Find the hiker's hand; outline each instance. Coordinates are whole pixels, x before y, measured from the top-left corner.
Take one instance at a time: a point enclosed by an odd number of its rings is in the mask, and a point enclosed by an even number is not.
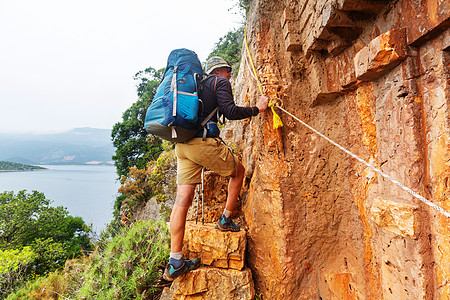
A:
[[[268,101],[269,101],[268,97],[264,95],[261,95],[256,106],[258,107],[260,113],[266,110],[268,105]]]

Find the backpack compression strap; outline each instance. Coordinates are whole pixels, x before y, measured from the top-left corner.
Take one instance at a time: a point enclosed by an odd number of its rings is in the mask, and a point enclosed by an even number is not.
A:
[[[171,90],[173,90],[173,117],[177,116],[176,115],[177,109],[177,92],[178,94],[177,87],[177,72],[178,66],[174,66],[174,69],[171,84]]]
[[[207,136],[207,130],[209,126],[208,122],[219,109],[219,107],[216,107],[203,121],[202,123],[201,121],[201,125],[203,128],[203,140],[205,140]]]

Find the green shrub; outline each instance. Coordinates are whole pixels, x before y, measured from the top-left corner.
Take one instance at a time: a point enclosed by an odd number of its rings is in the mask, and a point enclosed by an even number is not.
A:
[[[28,270],[30,265],[36,258],[36,254],[32,251],[30,247],[24,247],[20,250],[16,249],[6,250],[0,250],[0,299],[4,297],[10,293],[16,288],[26,282],[28,275]]]
[[[7,300],[23,300],[46,299],[73,299],[76,293],[82,284],[81,280],[82,276],[81,276],[85,269],[89,258],[83,257],[83,258],[67,260],[63,269],[52,272],[44,276],[32,277],[24,286],[8,296]]]
[[[168,259],[170,251],[169,244],[170,235],[166,223],[159,221],[152,220],[145,222],[140,221],[133,224],[129,229],[123,228],[121,233],[114,237],[106,244],[104,249],[93,255],[92,262],[87,268],[83,275],[83,284],[78,292],[77,299],[147,299],[152,295],[159,291],[156,285],[162,274],[159,266]]]
[[[159,213],[164,217],[168,207],[164,204],[172,197],[173,201],[176,193],[176,174],[174,173],[176,169],[176,159],[174,150],[163,151],[156,161],[151,161],[146,169],[139,169],[132,167],[126,178],[124,175],[121,181],[122,185],[118,191],[127,197],[122,200],[122,214],[128,211],[129,215],[125,216],[129,219],[132,219],[131,214],[135,211],[137,207],[153,198],[156,202],[161,204],[162,211]]]
[[[37,277],[36,279],[27,282],[26,286],[12,294],[10,294],[6,300],[23,300],[46,299],[53,299],[57,300],[66,298],[64,294],[69,284],[62,272],[60,270],[50,273],[46,276]]]
[[[37,256],[33,263],[32,267],[32,271],[39,275],[44,275],[57,269],[62,267],[67,258],[67,254],[64,248],[62,243],[54,242],[52,238],[48,238],[44,240],[42,239],[36,239],[35,244],[31,246],[33,250],[37,255]]]

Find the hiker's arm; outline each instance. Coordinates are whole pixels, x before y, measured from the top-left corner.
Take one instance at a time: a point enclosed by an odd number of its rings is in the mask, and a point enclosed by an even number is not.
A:
[[[235,120],[244,119],[252,116],[256,116],[260,110],[257,106],[251,107],[244,107],[235,105],[233,98],[231,87],[231,84],[226,80],[220,80],[217,82],[216,89],[217,101],[221,112],[227,119],[231,120]]]

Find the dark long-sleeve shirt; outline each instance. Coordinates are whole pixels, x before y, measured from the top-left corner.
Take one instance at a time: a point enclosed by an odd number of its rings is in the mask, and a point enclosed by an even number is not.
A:
[[[206,117],[217,107],[219,107],[219,112],[225,116],[228,120],[238,120],[247,118],[252,116],[256,116],[259,112],[259,110],[256,106],[252,107],[247,107],[237,106],[234,101],[230,82],[227,78],[215,75],[213,75],[206,78],[202,83],[203,87],[199,90],[199,97],[203,103],[203,107],[200,107],[200,116]],[[210,120],[217,122],[217,117],[216,115]]]

